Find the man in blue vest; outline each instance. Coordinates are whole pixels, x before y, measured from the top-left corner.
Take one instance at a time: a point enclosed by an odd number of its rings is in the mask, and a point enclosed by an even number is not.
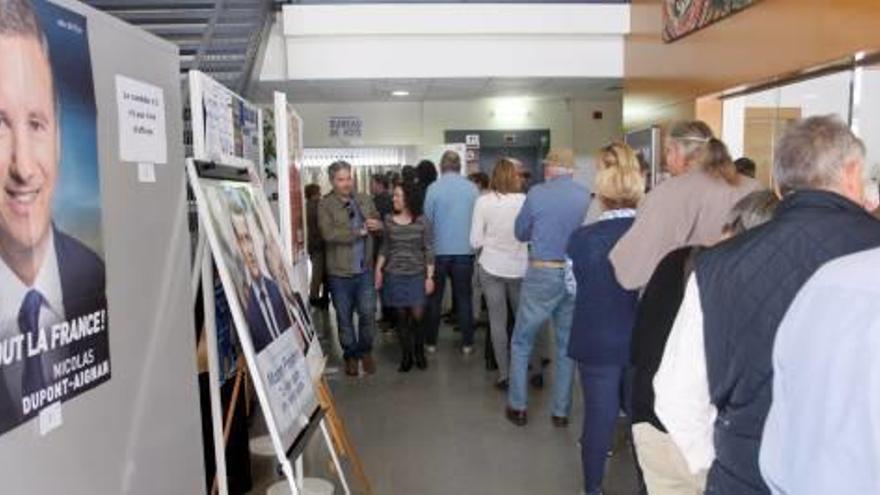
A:
[[[669,368],[679,371],[653,383],[658,397],[657,411],[693,471],[709,467],[706,493],[732,495],[770,494],[760,472],[758,462],[762,435],[771,402],[773,377],[772,352],[777,329],[800,288],[823,264],[838,257],[880,246],[880,223],[865,210],[863,172],[866,147],[836,116],[819,116],[790,125],[775,150],[774,176],[778,194],[783,198],[772,221],[704,252],[698,259],[668,345],[661,370],[667,367],[667,357],[675,361]]]

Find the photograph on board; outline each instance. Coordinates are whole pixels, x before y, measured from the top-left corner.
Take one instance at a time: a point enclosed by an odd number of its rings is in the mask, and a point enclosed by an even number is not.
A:
[[[306,359],[310,345],[309,332],[297,306],[277,236],[273,234],[272,225],[258,201],[255,187],[249,183],[208,180],[201,180],[199,185],[204,193],[212,225],[219,245],[212,247],[222,279],[225,272],[227,280],[223,285],[233,313],[238,312],[241,324],[236,323],[235,327],[244,332],[238,336],[240,341],[248,340],[253,350],[260,381],[265,388],[271,409],[271,414],[282,438],[288,445],[306,425],[318,405]]]
[[[4,185],[0,205],[0,396],[0,433],[6,432],[36,416],[43,408],[68,400],[110,379],[110,370],[97,143],[95,96],[86,18],[43,0],[7,0],[0,2],[0,173]]]

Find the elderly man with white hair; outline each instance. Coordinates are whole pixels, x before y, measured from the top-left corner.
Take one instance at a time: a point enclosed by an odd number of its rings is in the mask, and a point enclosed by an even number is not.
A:
[[[865,147],[837,117],[820,115],[792,124],[785,132],[776,149],[773,174],[781,200],[773,220],[704,252],[699,256],[653,385],[656,393],[655,409],[694,473],[709,468],[706,493],[735,495],[770,494],[759,470],[759,451],[764,424],[771,404],[773,373],[771,356],[777,329],[800,288],[823,264],[838,257],[880,246],[880,223],[865,210],[863,175]]]

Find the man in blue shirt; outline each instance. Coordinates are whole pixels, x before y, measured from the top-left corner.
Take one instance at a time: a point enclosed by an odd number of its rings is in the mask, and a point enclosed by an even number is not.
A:
[[[561,427],[567,426],[571,403],[571,394],[574,365],[567,352],[574,308],[574,296],[566,289],[565,264],[566,248],[570,235],[584,222],[589,202],[589,191],[573,181],[574,163],[573,153],[570,149],[550,150],[544,162],[545,183],[535,186],[530,190],[515,223],[515,234],[518,240],[530,243],[530,265],[522,285],[519,306],[511,343],[510,378],[506,416],[514,425],[523,426],[527,423],[527,382],[528,366],[536,337],[545,322],[552,317],[556,338],[556,369],[553,391],[552,417],[554,425]]]
[[[461,160],[458,152],[448,151],[442,155],[440,166],[443,176],[428,187],[424,207],[424,214],[433,227],[436,257],[435,284],[436,289],[431,298],[426,336],[426,351],[435,352],[440,322],[441,306],[447,277],[451,278],[453,299],[462,336],[462,353],[472,354],[474,337],[473,321],[472,285],[474,258],[470,242],[470,231],[474,206],[479,194],[475,185],[461,174]]]

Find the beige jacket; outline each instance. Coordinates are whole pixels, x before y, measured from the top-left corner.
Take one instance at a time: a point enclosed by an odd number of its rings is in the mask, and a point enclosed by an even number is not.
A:
[[[732,208],[739,200],[752,192],[760,189],[760,184],[752,179],[742,178],[738,185],[733,186],[702,171],[694,171],[664,181],[647,195],[639,208],[635,223],[609,254],[618,280],[624,288],[634,290],[646,286],[659,262],[670,252],[685,246],[714,244],[719,240]]]

